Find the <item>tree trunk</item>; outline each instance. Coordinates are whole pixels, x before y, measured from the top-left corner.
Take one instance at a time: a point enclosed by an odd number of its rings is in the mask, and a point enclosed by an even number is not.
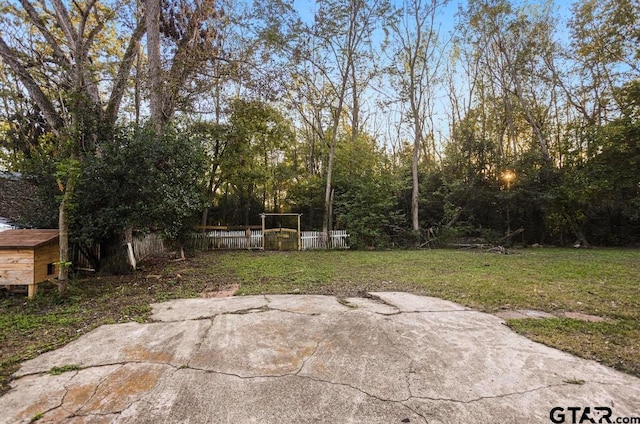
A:
[[[577,239],[577,245],[584,247],[591,247],[582,229],[582,227],[574,217],[566,216],[570,224],[572,231]]]
[[[338,139],[338,135],[340,120],[350,79],[351,71],[354,66],[354,58],[357,46],[360,40],[357,26],[358,12],[361,4],[352,1],[350,12],[349,26],[345,47],[344,70],[340,70],[341,77],[340,86],[336,93],[337,103],[336,107],[332,114],[332,125],[329,146],[329,156],[327,170],[327,179],[325,191],[325,205],[323,227],[323,238],[328,243],[330,231],[332,230],[332,204],[333,192],[332,179],[335,150],[335,146]],[[353,90],[357,90],[357,87],[352,87]]]
[[[332,187],[332,180],[333,166],[335,151],[335,140],[330,145],[330,146],[327,170],[327,178],[325,190],[325,206],[323,224],[323,240],[327,245],[328,241],[328,236],[332,228],[332,222],[330,222],[332,219],[332,205],[331,201],[333,188]]]
[[[414,80],[415,76],[414,62],[410,63],[410,72],[411,80],[409,85],[411,90],[410,99],[411,112],[414,120],[413,124],[414,128],[414,141],[412,157],[412,191],[411,202],[412,228],[413,232],[418,233],[420,229],[419,222],[419,174],[418,170],[422,135],[423,128],[422,128],[420,104],[416,96],[421,95],[416,92],[417,88]],[[416,244],[419,245],[421,240],[417,234]],[[414,56],[413,61],[417,56]]]
[[[149,88],[149,104],[151,116],[151,121],[157,134],[161,134],[163,129],[163,92],[160,47],[160,24],[161,0],[146,0],[147,49],[149,68],[150,87]]]
[[[201,230],[203,233],[207,231],[206,227],[208,222],[208,217],[209,209],[210,208],[206,207],[204,208],[203,209],[201,219],[201,224],[202,228]]]
[[[58,271],[58,290],[60,295],[63,296],[67,295],[70,264],[69,249],[69,225],[68,212],[73,196],[75,185],[76,176],[72,174],[67,177],[67,184],[65,188],[59,183],[64,192],[62,199],[59,206],[59,254],[60,252]]]
[[[138,45],[138,52],[136,60],[136,77],[134,81],[134,98],[135,120],[135,124],[137,128],[140,124],[140,120],[141,102],[142,104],[141,95],[141,84],[140,77],[142,74],[142,47]]]
[[[59,252],[58,275],[58,291],[61,296],[65,296],[67,292],[68,286],[69,267],[66,265],[69,259],[68,222],[66,211],[66,193],[62,201],[59,206]]]
[[[214,199],[215,193],[219,187],[221,181],[220,178],[217,184],[215,182],[215,177],[218,167],[218,162],[222,154],[220,150],[224,151],[224,148],[220,149],[221,142],[216,135],[215,145],[214,162],[211,168],[211,173],[208,184],[207,193],[209,200],[208,204],[203,208],[201,222],[203,227],[202,231],[206,233],[206,226],[208,222],[208,215]],[[215,121],[216,125],[220,125],[221,115],[221,95],[220,84],[218,81],[215,86]]]
[[[121,234],[112,237],[104,243],[102,245],[101,272],[108,274],[126,275],[133,272],[133,267],[128,254],[128,247],[127,243],[131,243],[133,239],[132,234],[132,227],[126,227]]]
[[[419,151],[419,145],[416,139],[414,146],[412,162],[412,191],[411,202],[412,224],[412,230],[415,232],[419,232],[420,228],[419,223],[419,177],[418,173]]]

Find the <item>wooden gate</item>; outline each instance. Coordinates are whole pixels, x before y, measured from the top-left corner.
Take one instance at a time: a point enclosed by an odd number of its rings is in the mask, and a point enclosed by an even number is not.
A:
[[[299,250],[299,240],[298,231],[294,229],[280,228],[276,228],[272,229],[268,229],[264,230],[264,250]]]

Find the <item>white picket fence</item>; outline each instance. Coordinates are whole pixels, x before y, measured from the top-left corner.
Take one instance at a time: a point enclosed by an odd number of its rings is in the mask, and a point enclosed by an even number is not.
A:
[[[323,233],[319,231],[301,231],[301,238],[302,250],[306,250],[323,249],[327,248],[326,244],[323,240]],[[348,249],[348,234],[346,230],[335,230],[330,232],[330,243],[329,248],[338,249]]]
[[[217,230],[204,233],[195,233],[190,235],[190,247],[196,250],[230,250],[253,249],[258,249],[262,248],[262,231],[258,230],[251,232],[249,237],[245,231],[225,231]]]
[[[262,237],[262,231],[258,230],[251,231],[250,236],[244,231],[225,231],[217,230],[204,233],[197,233],[191,234],[188,246],[196,250],[224,250],[261,249],[263,245]],[[337,249],[348,249],[348,234],[346,230],[336,230],[331,232],[331,242],[329,248],[323,241],[322,232],[316,231],[301,231],[301,250],[308,250],[332,248]]]

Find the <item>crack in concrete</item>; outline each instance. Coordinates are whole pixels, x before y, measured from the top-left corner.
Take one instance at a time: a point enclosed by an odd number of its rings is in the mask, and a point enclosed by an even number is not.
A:
[[[337,303],[345,307],[345,311],[331,311],[331,313],[338,313],[342,314],[350,312],[354,310],[365,311],[384,316],[393,316],[403,314],[410,314],[433,313],[435,314],[457,312],[480,312],[471,308],[440,310],[418,310],[402,311],[399,307],[376,296],[368,294],[365,298],[390,307],[397,311],[389,313],[373,311],[351,303],[344,305],[337,296],[330,296],[336,299]],[[307,316],[318,316],[323,313],[315,312],[311,313],[279,308],[275,308],[270,305],[273,301],[269,299],[268,295],[263,295],[266,304],[259,307],[253,307],[229,311],[214,312],[210,314],[186,319],[190,321],[206,320],[214,318],[220,315],[242,315],[254,313],[261,313],[275,311],[288,313]],[[150,323],[177,322],[185,321],[183,319],[177,319],[165,320],[152,318]]]
[[[421,400],[425,400],[437,402],[445,402],[465,404],[469,404],[486,400],[506,398],[510,397],[523,395],[539,391],[553,388],[557,387],[561,387],[571,385],[568,383],[564,383],[560,384],[552,384],[539,387],[527,390],[514,392],[506,393],[490,396],[483,396],[468,400],[464,400],[448,398],[434,398],[426,396],[412,396],[404,401],[409,401],[415,399]]]
[[[410,406],[403,403],[413,398],[411,396],[406,399],[393,399],[380,397],[358,387],[347,383],[336,382],[311,376],[298,375],[304,367],[304,363],[295,373],[289,373],[274,375],[259,375],[247,376],[216,370],[206,369],[188,366],[182,367],[176,367],[175,373],[185,369],[213,374],[217,374],[240,379],[241,380],[264,379],[300,378],[320,383],[344,387],[354,390],[366,396],[381,402],[398,404],[419,416],[428,424],[426,417]],[[315,350],[305,360],[305,362],[315,355],[322,342],[321,340],[317,345]]]
[[[331,381],[308,375],[299,375],[300,369],[294,373],[290,373],[267,375],[257,375],[245,376],[238,374],[217,370],[201,368],[189,366],[176,367],[172,365],[168,364],[166,365],[176,368],[176,372],[186,369],[208,373],[222,375],[237,378],[242,380],[263,379],[278,379],[290,377],[305,379],[321,383],[324,383],[339,386],[347,387],[360,392],[379,401],[387,402],[400,403],[411,399],[414,397],[410,396],[405,399],[396,399],[384,398],[371,394],[356,386],[347,383]],[[307,360],[313,356],[315,352],[310,354]]]
[[[87,417],[105,417],[114,416],[114,418],[120,415],[121,411],[117,412],[102,413],[96,412],[90,412],[82,414],[74,414],[65,418],[68,419]]]
[[[214,312],[208,315],[202,315],[194,318],[178,319],[158,319],[152,318],[150,322],[155,324],[160,323],[168,323],[188,321],[198,321],[212,319],[221,315],[243,315],[256,313],[262,313],[274,311],[306,316],[318,316],[322,313],[314,312],[310,313],[272,307],[267,304],[263,306],[242,309],[231,311]],[[340,313],[350,312],[348,311],[341,311]]]
[[[145,403],[152,407],[155,405],[153,403],[144,398],[140,398],[132,402],[127,406],[116,414],[121,415],[131,408],[136,404],[141,403]]]
[[[426,418],[408,405],[403,403],[415,397],[410,396],[405,399],[398,399],[384,398],[368,392],[356,386],[346,383],[327,380],[312,376],[298,375],[302,368],[294,373],[289,373],[274,375],[260,375],[246,376],[217,370],[205,369],[188,366],[186,367],[176,368],[176,372],[186,369],[237,378],[242,380],[263,379],[301,378],[320,383],[344,387],[354,390],[366,396],[381,402],[398,404],[420,416],[422,418],[427,422]],[[315,350],[307,359],[311,358],[315,354]],[[317,346],[320,347],[320,341]]]
[[[135,361],[123,363],[112,372],[104,376],[94,388],[90,397],[78,408],[74,411],[70,411],[63,407],[64,410],[71,414],[65,418],[70,419],[77,417],[88,417],[97,416],[101,417],[114,416],[119,416],[124,412],[132,407],[137,403],[144,402],[152,406],[154,405],[144,398],[149,392],[142,394],[141,397],[131,402],[123,408],[116,411],[107,412],[81,411],[95,396],[99,388],[104,382],[109,377],[127,364],[145,364],[164,365],[174,369],[174,374],[182,368],[166,363],[149,362]],[[107,365],[99,365],[101,366],[86,367],[91,368],[106,366]]]
[[[127,363],[123,363],[110,373],[108,373],[102,377],[94,387],[91,395],[87,399],[80,407],[76,409],[74,415],[81,411],[95,396],[99,388],[110,376],[112,374],[123,368]],[[86,368],[95,368],[91,366]],[[117,365],[113,364],[109,366]]]
[[[267,305],[256,307],[241,309],[233,311],[225,311],[212,316],[214,317],[220,315],[243,315],[253,313],[260,313],[267,312],[273,310],[273,309],[268,306],[268,303]]]
[[[320,383],[349,388],[378,401],[382,402],[398,404],[402,406],[418,416],[428,423],[428,418],[406,402],[413,400],[422,400],[438,402],[447,402],[465,404],[469,404],[486,400],[519,396],[556,387],[570,386],[570,383],[554,384],[547,385],[527,390],[507,393],[491,396],[483,396],[468,400],[448,398],[437,398],[425,396],[415,396],[409,387],[409,397],[402,399],[395,399],[382,397],[371,393],[361,388],[348,383],[328,380],[308,375],[299,375],[307,361],[314,356],[324,340],[317,342],[316,348],[305,360],[302,366],[294,373],[289,373],[274,375],[262,375],[244,376],[239,374],[195,367],[188,365],[179,366],[168,363],[162,363],[147,361],[131,361],[90,366],[83,369],[120,365],[114,372],[127,364],[160,364],[174,369],[174,375],[184,369],[227,376],[243,380],[262,379],[279,379],[291,377],[305,379]],[[66,418],[94,416],[114,416],[119,415],[136,404],[142,402],[152,404],[144,398],[137,399],[119,411],[104,413],[82,412],[83,408],[94,398],[98,390],[110,374],[106,374],[96,385],[90,397],[74,412],[63,407],[69,388],[65,385],[65,392],[59,404],[42,412],[43,416],[52,411],[61,408],[72,414]],[[404,374],[407,378],[411,372],[411,366],[409,372]]]
[[[370,293],[366,293],[366,298],[373,300],[381,304],[386,305],[397,310],[397,312],[389,315],[397,315],[403,313],[403,311],[401,311],[399,307],[389,302],[388,302],[380,297]]]
[[[438,402],[449,402],[454,403],[469,404],[486,400],[504,398],[523,395],[556,387],[562,387],[570,385],[570,383],[552,384],[534,388],[528,390],[513,392],[490,396],[482,396],[474,399],[466,400],[447,398],[435,398],[424,396],[416,396],[411,393],[406,399],[400,399],[384,398],[368,392],[361,388],[348,383],[331,381],[308,375],[298,375],[302,368],[295,373],[289,373],[277,375],[265,375],[243,376],[238,374],[221,371],[189,367],[185,367],[191,370],[223,375],[245,380],[258,379],[277,379],[289,377],[293,377],[305,379],[321,383],[345,387],[355,390],[367,396],[382,402],[398,403],[402,405],[423,418],[427,422],[427,418],[404,403],[414,399]],[[307,360],[315,354],[315,350],[307,359]],[[408,377],[411,371],[404,374]]]
[[[468,313],[478,313],[479,311],[471,309],[457,309],[455,310],[434,310],[422,311],[418,310],[410,311],[403,311],[400,313],[405,314],[434,314],[455,313],[463,312]]]
[[[418,415],[425,420],[425,423],[429,423],[426,418],[409,406],[404,403],[412,398],[410,397],[407,399],[398,399],[384,398],[368,392],[361,388],[347,383],[330,381],[311,376],[301,376],[295,375],[294,377],[302,378],[321,383],[344,387],[346,387],[361,393],[366,396],[381,402],[386,403],[391,403],[400,405],[405,408]]]
[[[307,363],[317,352],[320,346],[328,337],[328,335],[321,340],[317,342],[313,352],[306,357],[302,362],[302,363],[299,368],[293,375],[298,376],[299,376],[299,373],[303,370]]]
[[[75,372],[93,368],[99,368],[117,365],[123,366],[129,364],[151,364],[166,365],[172,367],[177,367],[171,364],[165,362],[155,361],[133,360],[126,360],[122,361],[119,361],[88,365],[84,366],[78,366],[75,371]],[[22,375],[12,380],[16,382],[26,377],[33,376],[38,376],[45,375],[49,374],[49,369],[44,371],[36,371],[26,374]]]
[[[411,411],[417,415],[424,420],[425,424],[428,424],[429,422],[426,416],[422,413],[416,409],[410,406],[411,405],[406,405],[403,403],[404,406]]]
[[[234,311],[228,311],[222,312],[215,315],[242,315],[250,313],[261,313],[273,311],[286,312],[299,315],[312,316],[317,316],[321,314],[317,313],[308,313],[277,308],[270,306],[273,302],[269,297],[269,295],[263,294],[262,297],[265,303],[265,305],[258,307],[254,307],[236,310]]]
[[[38,411],[37,416],[44,417],[49,413],[56,410],[60,408],[64,409],[63,406],[63,400],[66,395],[68,391],[68,390],[65,385],[64,388],[65,386],[65,392],[62,397],[58,405],[52,407],[44,411],[39,412]],[[40,418],[33,417],[29,417],[30,421],[29,422],[31,423],[36,421],[40,419]]]
[[[319,316],[322,314],[317,312],[312,313],[308,313],[283,309],[273,308],[269,308],[270,311],[274,311],[293,314],[307,316]],[[339,313],[343,313],[347,311],[343,311]]]
[[[407,354],[404,350],[399,348],[389,333],[386,329],[382,327],[382,320],[376,323],[377,329],[381,331],[381,332],[388,341],[391,348],[395,350],[401,355],[405,357],[409,362],[409,368],[408,372],[405,372],[404,375],[407,385],[407,390],[410,396],[413,396],[412,385],[410,377],[411,374],[415,373],[414,366],[416,362],[413,357]]]
[[[500,394],[491,396],[481,396],[473,399],[465,400],[450,398],[440,398],[425,396],[417,396],[413,393],[409,377],[412,372],[414,361],[401,350],[397,350],[411,361],[408,371],[404,373],[407,380],[407,385],[409,396],[403,399],[386,398],[371,393],[361,388],[348,383],[328,380],[309,375],[299,375],[305,367],[308,361],[316,355],[320,347],[327,337],[317,342],[314,351],[307,356],[296,372],[273,375],[256,375],[248,376],[217,370],[194,367],[190,365],[176,365],[164,362],[146,361],[126,361],[88,366],[79,369],[98,368],[119,365],[113,372],[115,372],[128,364],[146,364],[163,365],[174,369],[173,375],[185,369],[237,378],[242,380],[263,379],[279,379],[292,377],[310,380],[319,383],[349,388],[378,401],[399,404],[421,418],[428,424],[429,419],[413,406],[405,404],[412,400],[469,404],[481,401],[519,396],[543,390],[559,387],[571,386],[571,383],[551,384],[526,390]],[[95,416],[118,416],[138,403],[143,402],[152,404],[144,398],[137,399],[119,411],[100,413],[81,411],[92,400],[103,383],[113,373],[109,373],[101,378],[94,388],[92,393],[82,405],[73,412],[63,406],[69,391],[68,383],[64,385],[65,391],[58,405],[41,412],[43,416],[60,408],[71,414],[67,418]],[[586,382],[583,384],[605,384],[614,386],[620,384],[592,382]],[[203,340],[212,328],[214,320],[204,333]],[[69,381],[70,382],[80,373],[77,369]],[[383,333],[386,337],[390,337],[383,328]]]
[[[73,411],[68,409],[64,406],[66,401],[66,398],[69,392],[69,388],[67,384],[71,383],[75,377],[79,374],[78,370],[74,371],[74,375],[70,378],[68,383],[62,385],[65,389],[65,392],[62,398],[61,403],[59,407],[68,413],[73,415],[73,414],[78,411]]]
[[[480,312],[474,309],[465,307],[461,307],[461,309],[455,309],[433,310],[413,310],[403,311],[400,307],[373,294],[368,293],[367,298],[371,299],[380,303],[396,309],[398,312],[390,314],[386,314],[375,312],[373,312],[382,315],[391,316],[403,314],[409,314],[432,313],[439,313],[462,312]]]
[[[70,378],[68,383],[62,385],[64,388],[64,393],[61,398],[59,403],[55,406],[50,408],[45,411],[38,413],[45,417],[49,413],[56,410],[61,409],[67,413],[66,419],[82,416],[97,415],[103,415],[101,414],[81,414],[77,413],[95,396],[99,385],[101,385],[108,376],[109,375],[104,376],[95,387],[90,397],[78,408],[74,411],[67,408],[65,406],[67,396],[70,390],[69,386],[68,386],[79,373],[79,371],[74,371],[74,375]],[[82,368],[79,370],[86,369],[93,368],[93,366],[89,366],[91,367]],[[117,369],[122,368],[118,367]]]
[[[213,326],[216,316],[212,316],[214,317],[209,318],[210,322],[208,327],[203,331],[203,334],[196,343],[197,347],[197,350],[192,354],[190,359],[187,361],[186,366],[189,367],[191,362],[199,353],[205,340],[206,340]]]
[[[242,380],[263,379],[278,379],[291,377],[311,380],[316,382],[351,388],[377,400],[385,402],[401,403],[414,398],[410,396],[405,399],[387,399],[371,394],[356,386],[347,383],[331,381],[308,375],[299,375],[299,373],[303,367],[293,373],[289,373],[268,375],[256,375],[246,376],[234,373],[217,370],[194,367],[189,365],[179,367],[169,364],[165,365],[175,368],[176,372],[186,369],[202,372],[227,376],[237,378]],[[315,353],[315,351],[310,354],[307,360],[311,358]],[[320,347],[320,341],[317,346]]]

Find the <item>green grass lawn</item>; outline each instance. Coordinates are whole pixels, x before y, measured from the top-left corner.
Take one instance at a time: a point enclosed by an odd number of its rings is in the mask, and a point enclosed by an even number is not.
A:
[[[535,309],[560,315],[564,312],[579,312],[607,318],[607,322],[594,323],[565,318],[534,320],[510,320],[507,325],[530,338],[589,359],[594,359],[631,374],[640,376],[640,250],[592,249],[522,249],[505,255],[476,251],[439,250],[366,252],[362,251],[281,253],[261,252],[252,253],[242,252],[204,255],[195,259],[200,272],[234,275],[241,286],[238,294],[283,293],[308,293],[331,294],[341,297],[362,296],[371,291],[403,291],[451,300],[483,311],[492,312],[508,309]]]
[[[0,294],[0,394],[7,390],[10,374],[16,371],[21,361],[60,346],[102,324],[148,320],[150,303],[176,298],[192,297],[240,282],[239,295],[270,293],[330,294],[340,297],[363,296],[372,291],[403,291],[451,300],[483,311],[494,312],[506,309],[536,309],[560,315],[564,312],[580,312],[608,318],[606,322],[592,323],[565,318],[536,320],[510,320],[508,326],[530,338],[584,357],[593,359],[640,377],[640,250],[588,249],[545,249],[514,250],[505,255],[476,251],[444,250],[392,251],[238,252],[209,252],[195,254],[183,262],[163,262],[151,264],[132,276],[100,277],[94,276],[73,281],[69,298],[59,299],[53,287],[44,287],[31,302],[21,295]]]

